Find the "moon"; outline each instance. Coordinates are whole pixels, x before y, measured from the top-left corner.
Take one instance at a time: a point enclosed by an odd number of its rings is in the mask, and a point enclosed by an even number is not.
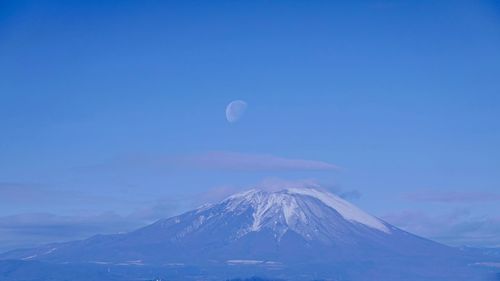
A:
[[[226,108],[226,118],[228,122],[233,123],[239,120],[244,113],[247,107],[247,103],[244,101],[240,100],[236,100],[229,103]]]

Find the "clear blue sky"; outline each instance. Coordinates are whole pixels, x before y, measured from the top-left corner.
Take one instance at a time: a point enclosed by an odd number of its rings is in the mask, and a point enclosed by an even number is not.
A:
[[[126,223],[134,219],[136,224],[177,213],[218,195],[269,181],[313,181],[354,196],[347,198],[367,211],[411,231],[449,244],[500,246],[500,94],[500,5],[494,1],[307,1],[105,1],[1,1],[0,14],[0,243],[11,247],[134,228]],[[226,104],[239,98],[249,105],[239,122],[229,124],[224,117]],[[218,154],[230,159],[224,166],[202,160]],[[337,165],[340,169],[324,169],[305,166],[304,162]],[[277,167],[264,163],[274,158]],[[242,160],[252,167],[238,167]]]

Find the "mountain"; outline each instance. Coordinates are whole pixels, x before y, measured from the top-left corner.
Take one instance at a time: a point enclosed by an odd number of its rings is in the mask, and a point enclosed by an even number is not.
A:
[[[305,278],[329,278],[335,280],[365,280],[368,276],[390,280],[484,280],[482,268],[470,265],[479,261],[475,255],[467,255],[462,251],[413,235],[368,214],[346,201],[328,192],[310,188],[290,188],[272,192],[256,189],[233,195],[216,204],[206,205],[178,216],[160,220],[153,224],[129,233],[110,235],[99,235],[85,240],[47,245],[39,248],[13,251],[0,255],[0,259],[12,259],[43,262],[53,264],[87,264],[115,266],[149,267],[176,270],[182,268],[193,267],[213,278],[227,278],[260,273],[282,278],[301,280]]]

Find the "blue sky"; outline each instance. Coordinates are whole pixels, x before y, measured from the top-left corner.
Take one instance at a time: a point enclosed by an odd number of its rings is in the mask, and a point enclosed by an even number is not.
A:
[[[500,73],[500,6],[494,1],[356,1],[116,1],[2,1],[0,11],[0,245],[6,248],[131,229],[160,217],[172,215],[240,189],[257,185],[318,183],[343,195],[364,209],[410,231],[453,245],[500,246]],[[236,99],[247,101],[247,110],[239,121],[231,124],[225,118],[225,105]]]

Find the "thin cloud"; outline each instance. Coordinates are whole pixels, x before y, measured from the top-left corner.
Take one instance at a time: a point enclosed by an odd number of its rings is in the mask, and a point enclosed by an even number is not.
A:
[[[130,230],[138,226],[137,222],[128,220],[123,217],[113,213],[103,213],[95,215],[83,216],[74,215],[66,216],[62,216],[44,213],[25,213],[15,215],[0,217],[0,241],[2,241],[0,248],[0,252],[23,247],[31,247],[47,243],[58,242],[87,238],[93,235],[98,234],[115,233],[121,231]]]
[[[358,190],[344,190],[337,185],[321,183],[317,180],[312,178],[304,179],[296,179],[292,180],[274,177],[268,177],[255,184],[242,186],[226,185],[215,187],[198,194],[194,202],[196,207],[206,203],[216,203],[224,199],[233,194],[254,188],[271,192],[278,191],[289,188],[311,188],[322,189],[338,195],[338,196],[347,200],[352,200],[359,199],[362,195]]]
[[[29,183],[7,182],[0,182],[0,202],[9,203],[18,203],[31,202],[39,200],[51,199],[50,198],[47,191],[43,186],[39,184]]]
[[[258,188],[270,191],[277,191],[288,188],[321,188],[321,184],[315,179],[306,179],[290,180],[273,177],[263,178],[263,180],[254,186]]]
[[[273,177],[269,177],[262,180],[260,183],[256,184],[256,187],[266,190],[271,191],[278,191],[282,189],[291,188],[311,188],[322,189],[335,194],[338,196],[347,200],[359,199],[363,195],[357,190],[345,190],[336,184],[326,183],[321,182],[314,178],[304,179],[289,180],[278,178]]]
[[[280,157],[268,154],[252,154],[232,152],[219,151],[217,152],[210,152],[198,155],[190,156],[182,158],[184,164],[199,168],[208,169],[224,170],[247,171],[253,171],[257,172],[262,171],[334,171],[339,170],[339,167],[333,164],[327,162],[321,161]]]
[[[148,204],[147,206],[135,210],[127,215],[122,215],[112,212],[102,212],[93,214],[79,215],[58,215],[47,213],[23,213],[7,216],[0,216],[0,252],[20,248],[37,246],[42,244],[68,241],[88,238],[97,234],[109,234],[130,231],[149,224],[159,219],[167,218],[174,214],[177,210],[177,202],[170,200],[166,200]]]
[[[500,247],[500,217],[496,216],[474,216],[468,209],[458,209],[446,213],[437,215],[419,211],[413,211],[409,210],[387,214],[381,218],[390,223],[412,233],[443,243],[453,246]]]
[[[110,160],[104,163],[88,166],[74,167],[73,171],[79,173],[104,173],[108,174],[121,172],[134,173],[159,173],[163,174],[168,171],[188,171],[205,170],[227,172],[294,172],[321,171],[326,172],[339,171],[342,169],[334,164],[325,161],[291,158],[267,154],[260,154],[223,151],[208,151],[210,152],[180,155],[172,155],[159,153],[151,154],[140,153],[125,155]]]
[[[195,208],[207,203],[212,204],[217,203],[231,195],[242,191],[242,189],[229,185],[224,186],[220,186],[212,188],[198,194],[195,197],[193,204],[194,209]]]
[[[304,188],[309,187],[320,188],[319,182],[314,179],[286,180],[279,178],[271,177],[273,178],[265,178],[256,184],[248,185],[238,187],[233,185],[227,185],[215,187],[198,194],[195,204],[200,205],[207,203],[216,203],[236,193],[255,188],[262,190],[271,191],[277,191],[282,190],[288,188]]]
[[[473,203],[492,202],[496,202],[500,201],[500,193],[488,192],[468,192],[456,191],[446,192],[426,191],[418,192],[405,194],[405,198],[412,201],[426,202],[449,203]]]
[[[11,205],[29,204],[32,206],[46,205],[50,204],[67,205],[78,203],[93,203],[100,202],[104,203],[114,199],[103,195],[95,195],[78,190],[74,190],[55,188],[44,184],[24,182],[0,182],[0,204]]]

